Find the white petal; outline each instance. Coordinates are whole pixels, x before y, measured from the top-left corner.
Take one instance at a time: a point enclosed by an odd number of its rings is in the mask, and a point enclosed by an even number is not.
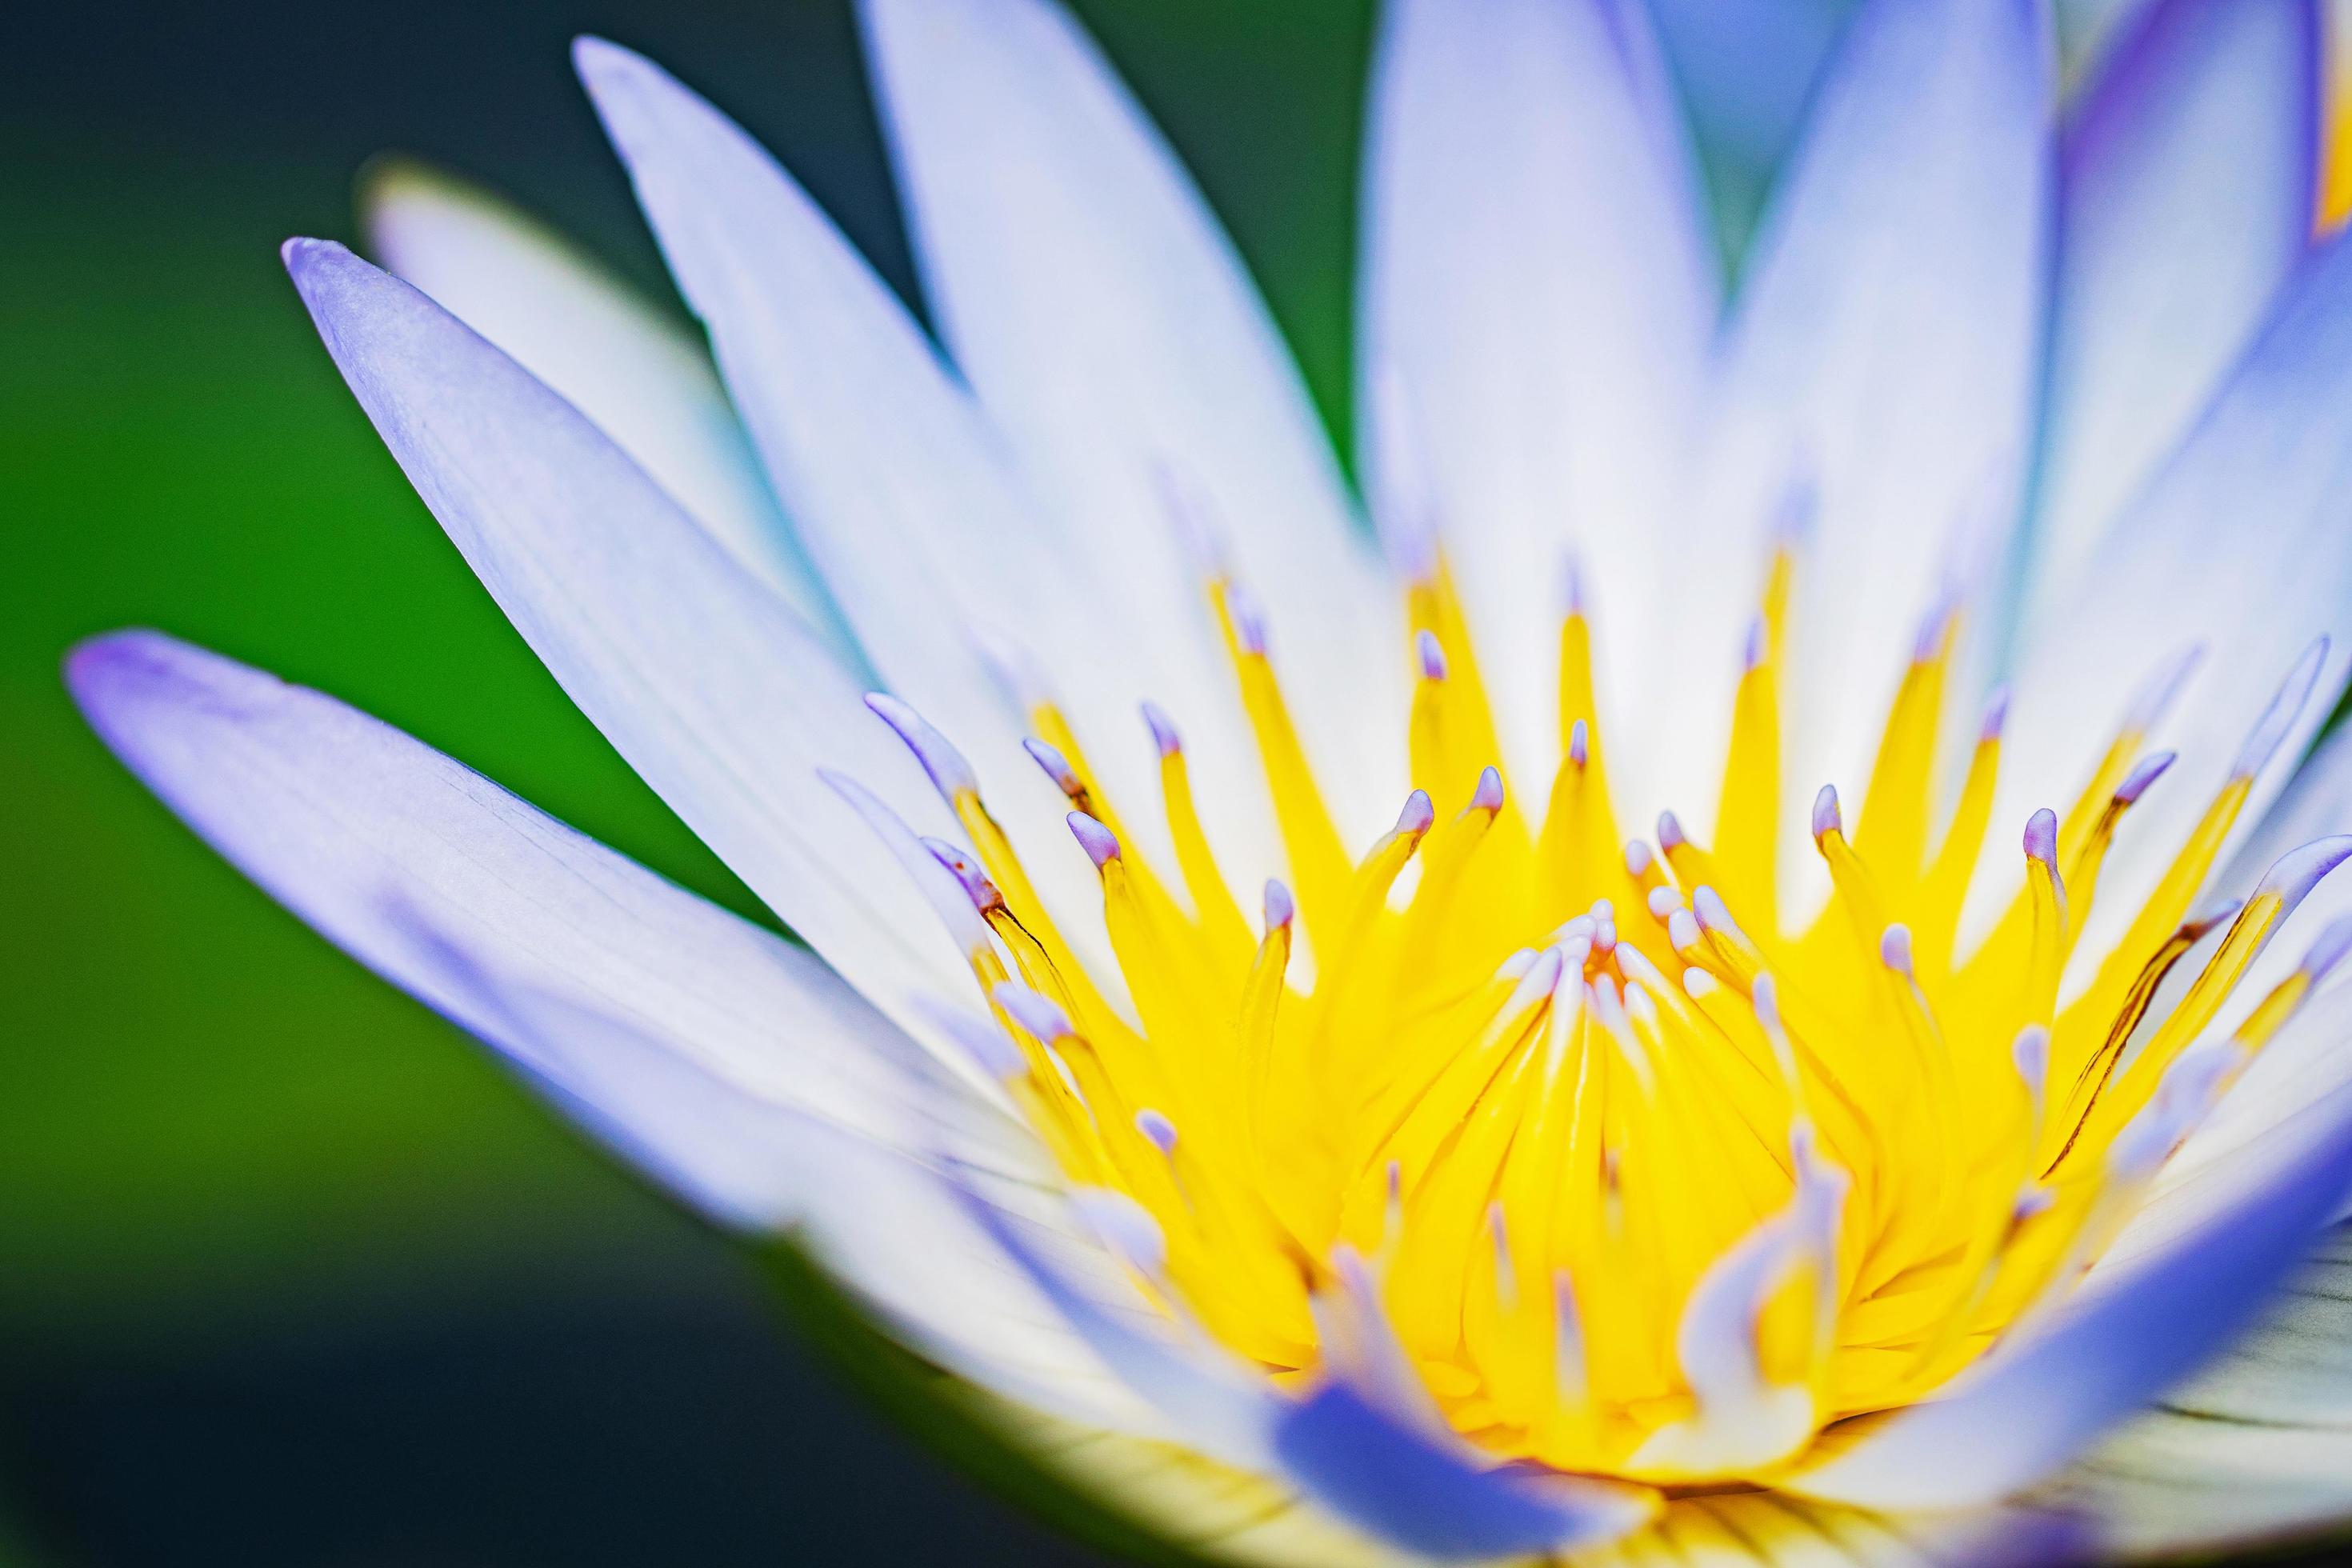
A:
[[[2147,9],[2112,47],[2076,104],[2062,144],[2060,253],[2033,566],[2046,590],[2080,569],[2117,510],[2177,441],[2258,329],[2276,291],[2305,251],[2311,230],[2318,132],[2318,19],[2313,0],[2168,0]]]
[[[561,824],[456,762],[321,694],[157,633],[128,631],[77,647],[67,668],[73,695],[108,745],[219,851],[340,946],[465,1026],[488,1021],[425,973],[411,933],[422,924],[511,977],[575,1004],[658,1028],[669,1047],[719,1077],[876,1138],[903,1131],[905,1041],[809,953],[660,879]],[[754,1204],[742,1211],[753,1222],[789,1217]]]
[[[1972,582],[2000,550],[2029,449],[2051,237],[2053,63],[2042,0],[1873,0],[1863,7],[1824,77],[1809,125],[1763,225],[1728,331],[1722,423],[1698,513],[1717,542],[1696,551],[1690,574],[1701,594],[1671,689],[1679,693],[1675,806],[1713,795],[1720,754],[1707,728],[1727,717],[1742,637],[1761,593],[1764,525],[1792,475],[1811,475],[1820,514],[1801,549],[1791,627],[1790,790],[1858,789],[1919,622],[1950,575]],[[1790,850],[1782,863],[1809,868],[1814,858]]]
[[[765,482],[702,347],[565,240],[485,191],[421,165],[397,163],[377,169],[362,192],[370,247],[383,266],[436,300],[595,422],[756,578],[780,594],[854,668],[858,661]]]
[[[883,679],[971,755],[992,808],[1033,847],[1030,867],[1076,941],[1098,924],[1095,879],[1059,827],[1067,804],[1021,749],[1027,701],[1005,691],[988,650],[1005,642],[1033,657],[1089,746],[1089,756],[1113,799],[1156,799],[1157,758],[1136,715],[1137,700],[1156,689],[1181,721],[1230,707],[1231,675],[1150,665],[1066,530],[1022,491],[985,422],[898,303],[810,199],[740,128],[649,62],[607,43],[583,39],[576,60],[686,298],[710,328],[719,362],[754,442],[830,590]],[[1160,842],[1151,812],[1133,811],[1148,849]],[[1206,805],[1240,793],[1202,787]]]
[[[2275,1546],[2298,1536],[2340,1531],[2352,1506],[2352,1236],[2339,1227],[2280,1295],[2260,1326],[2210,1368],[2123,1427],[2043,1489],[2048,1503],[2096,1517],[2103,1543],[2116,1556],[2210,1552],[2256,1543]]]
[[[2175,712],[2149,742],[2179,751],[2180,762],[2137,807],[2106,863],[2100,895],[2077,950],[2087,963],[2105,952],[2231,769],[2240,745],[2301,653],[2322,633],[2333,642],[2314,692],[2278,754],[2294,758],[2332,707],[2352,661],[2352,531],[2344,526],[2343,485],[2352,468],[2352,248],[2336,240],[2312,255],[2287,286],[2269,322],[2183,443],[2108,531],[2085,571],[2023,632],[1994,821],[2019,823],[2035,807],[2070,802],[2129,706],[2132,689],[2168,657],[2197,642],[2206,653]],[[1994,906],[2020,877],[2014,856],[1989,850],[1973,908]],[[2261,777],[2244,820],[2256,822],[2289,771],[2275,764]]]
[[[864,26],[928,299],[956,363],[1042,494],[1086,528],[1076,545],[1120,594],[1124,634],[1158,666],[1218,659],[1202,614],[1200,570],[1171,521],[1158,471],[1171,464],[1206,498],[1239,572],[1270,613],[1276,658],[1311,756],[1341,824],[1369,840],[1402,794],[1402,751],[1385,717],[1402,710],[1405,663],[1396,606],[1349,510],[1326,440],[1285,346],[1223,235],[1185,174],[1081,32],[1052,0],[866,0]]]
[[[952,1085],[922,1051],[809,953],[672,885],[531,807],[456,762],[331,699],[157,634],[124,632],[81,646],[68,666],[72,692],[107,743],[215,847],[341,948],[496,1047],[582,1122],[711,1217],[742,1229],[806,1229],[826,1259],[915,1342],[991,1387],[1069,1415],[1155,1426],[907,1152],[951,1145],[967,1169],[988,1169],[986,1192],[1018,1194],[1034,1180],[1043,1155],[1024,1128]]]
[[[815,772],[826,764],[865,781],[929,832],[946,829],[945,814],[904,751],[825,651],[588,420],[420,293],[331,244],[298,240],[288,247],[288,264],[333,357],[420,493],[510,619],[585,713],[685,821],[845,977],[922,1038],[931,1031],[907,1010],[913,994],[968,984],[963,958],[881,845]]]
[[[1939,1399],[1897,1412],[1785,1484],[1809,1494],[1877,1508],[1946,1508],[1990,1500],[2047,1476],[2121,1420],[2197,1370],[2250,1324],[2314,1243],[2352,1183],[2352,1090],[2317,1101],[2264,1145],[2137,1215],[2085,1284],[2037,1331],[1997,1351]]]
[[[1719,267],[1675,100],[1643,6],[1622,0],[1397,0],[1385,12],[1368,135],[1360,384],[1365,474],[1384,529],[1428,527],[1406,470],[1421,468],[1503,719],[1510,777],[1524,790],[1544,788],[1559,752],[1555,689],[1564,560],[1571,539],[1594,579],[1606,674],[1619,679],[1604,721],[1625,717],[1676,617],[1665,574],[1677,563],[1667,509],[1683,461],[1719,305]],[[1613,753],[1638,767],[1639,744]]]

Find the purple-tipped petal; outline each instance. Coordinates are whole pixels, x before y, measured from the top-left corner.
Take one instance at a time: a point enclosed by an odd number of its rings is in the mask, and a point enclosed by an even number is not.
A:
[[[1996,687],[1986,703],[1980,721],[1978,739],[1980,744],[2000,740],[2007,721],[2011,701],[2011,688],[2005,682]]]
[[[1075,799],[1084,792],[1084,785],[1063,753],[1045,741],[1032,737],[1024,740],[1023,746],[1031,758],[1065,795]]]
[[[1811,831],[1816,841],[1832,833],[1843,832],[1843,820],[1838,795],[1833,785],[1824,784],[1817,794],[1811,808]]]
[[[1470,808],[1493,814],[1500,811],[1505,802],[1505,789],[1502,776],[1498,769],[1491,765],[1482,770],[1470,803]]]
[[[1675,813],[1670,810],[1660,812],[1656,821],[1656,835],[1660,849],[1668,854],[1686,845],[1687,837]]]
[[[2056,874],[2058,823],[2054,811],[2045,807],[2036,811],[2028,821],[2022,837],[2023,851],[2028,858],[2041,862]]]
[[[1587,721],[1581,718],[1572,721],[1567,750],[1568,758],[1572,764],[1580,769],[1588,765],[1590,757],[1590,732]]]
[[[1080,1222],[1113,1257],[1147,1276],[1157,1279],[1164,1274],[1167,1263],[1167,1243],[1164,1232],[1150,1213],[1127,1194],[1106,1188],[1079,1188],[1071,1194],[1070,1205]]]
[[[1406,584],[1420,585],[1434,582],[1440,561],[1439,505],[1420,430],[1420,418],[1405,380],[1392,364],[1374,365],[1368,377],[1370,397],[1377,411],[1372,416],[1389,436],[1377,453],[1382,470],[1367,488],[1378,498],[1380,510],[1375,521],[1395,574]]]
[[[1913,975],[1913,946],[1911,933],[1907,926],[1898,923],[1888,926],[1882,934],[1880,944],[1881,962],[1886,968],[1908,978]]]
[[[1226,585],[1226,602],[1236,642],[1244,655],[1264,657],[1269,649],[1265,612],[1253,594],[1241,583],[1234,581]]]
[[[1120,856],[1120,846],[1115,835],[1098,820],[1085,813],[1074,811],[1068,814],[1066,820],[1073,835],[1096,868],[1099,869]]]
[[[920,841],[940,865],[957,879],[977,910],[984,916],[1005,906],[1003,896],[972,855],[949,841],[933,837],[925,837]]]
[[[1179,1133],[1174,1122],[1163,1113],[1154,1109],[1145,1108],[1137,1112],[1134,1120],[1138,1131],[1163,1155],[1173,1155],[1179,1141]]]
[[[2038,1108],[2045,1089],[2051,1032],[2045,1025],[2032,1024],[2021,1029],[2011,1044],[2011,1059],[2014,1067]]]
[[[865,698],[866,706],[884,721],[910,750],[943,799],[951,805],[961,792],[977,790],[977,780],[968,762],[945,736],[907,703],[887,693],[870,692]]]
[[[1177,755],[1182,750],[1180,733],[1167,713],[1155,702],[1147,700],[1141,704],[1141,712],[1159,754],[1163,758]]]
[[[1269,879],[1265,886],[1263,903],[1265,929],[1267,933],[1290,925],[1296,914],[1295,899],[1286,884],[1276,879]]]
[[[2178,752],[2165,751],[2143,758],[2116,787],[2112,799],[2116,805],[2127,806],[2135,804],[2178,760]]]
[[[1026,1077],[1029,1065],[1018,1047],[993,1019],[975,1017],[954,1008],[925,1003],[923,1010],[937,1027],[968,1051],[990,1077],[1004,1082]]]
[[[1396,822],[1395,831],[1400,834],[1416,837],[1427,833],[1433,824],[1435,816],[1433,804],[1425,791],[1415,789],[1408,796]]]
[[[2258,896],[2275,896],[2284,905],[2277,919],[2282,921],[2311,893],[2320,881],[2352,855],[2352,836],[2336,836],[2309,843],[2280,858],[2265,874],[2256,890]]]
[[[2232,764],[2232,776],[2250,779],[2261,772],[2294,726],[2316,686],[2329,648],[2330,639],[2323,636],[2304,651],[2257,721]]]
[[[2326,978],[2352,951],[2352,913],[2338,917],[2325,927],[2307,951],[2300,965],[2301,971],[2314,985]]]
[[[860,782],[832,769],[819,770],[819,778],[857,813],[874,837],[886,846],[966,956],[992,948],[988,927],[963,876],[938,857],[895,810]]]
[[[1435,634],[1424,629],[1417,634],[1415,644],[1419,671],[1423,680],[1442,681],[1447,678],[1448,668],[1444,653]]]
[[[1076,1029],[1066,1012],[1049,998],[1017,981],[1000,982],[991,992],[992,999],[1013,1021],[1041,1042],[1050,1044],[1074,1035]]]
[[[2204,664],[2208,651],[2205,644],[2199,640],[2173,651],[2142,681],[2126,706],[2123,727],[2126,733],[2144,734],[2152,731],[2172,710],[2193,676]]]
[[[1693,890],[1692,908],[1696,917],[1704,929],[1730,935],[1738,935],[1739,929],[1720,895],[1713,887],[1704,885]]]
[[[1669,943],[1679,953],[1699,943],[1702,932],[1696,915],[1685,909],[1675,908],[1666,916]]]

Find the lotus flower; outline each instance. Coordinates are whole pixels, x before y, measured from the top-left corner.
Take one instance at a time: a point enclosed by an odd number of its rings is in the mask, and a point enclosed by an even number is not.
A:
[[[1261,1563],[1535,1559],[1604,1548],[1654,1560],[2137,1555],[2312,1531],[2352,1515],[2352,1260],[2326,1239],[2352,1187],[2352,987],[2328,978],[2352,942],[2352,750],[2317,737],[2352,665],[2352,247],[2315,236],[2319,38],[2308,2],[2158,0],[2125,25],[2061,102],[2045,6],[2032,0],[1868,0],[1839,42],[1737,283],[1727,289],[1671,79],[1639,0],[1390,0],[1371,89],[1360,300],[1359,510],[1270,321],[1202,200],[1079,29],[1047,0],[868,0],[861,13],[938,347],[786,174],[722,114],[642,58],[591,39],[576,62],[716,360],[498,204],[414,170],[378,181],[368,216],[383,271],[331,243],[292,241],[285,260],[331,355],[425,501],[574,702],[806,946],[709,906],[333,700],[147,631],[79,647],[68,679],[98,731],[201,835],[337,943],[477,1035],[647,1173],[727,1226],[793,1235],[866,1311],[1059,1476],[1185,1548]]]

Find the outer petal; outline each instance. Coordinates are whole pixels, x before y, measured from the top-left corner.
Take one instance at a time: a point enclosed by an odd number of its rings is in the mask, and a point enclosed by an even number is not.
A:
[[[1037,690],[1006,691],[1002,666],[1035,664],[1069,713],[1114,799],[1153,799],[1157,760],[1134,713],[1138,699],[1156,689],[1184,723],[1206,724],[1231,707],[1229,674],[1211,673],[1203,658],[1164,667],[1120,619],[1125,602],[1103,587],[1138,575],[1100,576],[1071,531],[1021,490],[992,432],[895,299],[802,190],[740,129],[649,62],[607,43],[583,38],[576,60],[686,298],[709,326],[719,364],[758,449],[838,604],[885,679],[971,755],[992,808],[1045,849],[1032,851],[1032,871],[1070,910],[1087,908],[1099,897],[1084,860],[1069,853],[1059,822],[1067,805],[1019,747]],[[1229,745],[1202,748],[1233,767],[1247,762],[1237,731]],[[1252,796],[1203,783],[1204,806]],[[1070,919],[1065,929],[1087,932],[1098,921]]]
[[[1824,79],[1810,124],[1764,222],[1728,335],[1721,426],[1698,517],[1717,531],[1689,574],[1726,580],[1699,599],[1671,685],[1684,737],[1673,740],[1678,805],[1712,795],[1718,757],[1706,726],[1727,715],[1742,637],[1762,591],[1763,528],[1790,479],[1811,477],[1820,513],[1801,550],[1792,620],[1791,786],[1857,788],[1920,619],[1954,577],[1972,586],[2001,545],[2030,443],[2051,237],[2053,66],[2045,0],[1872,0],[1859,12]]]
[[[2344,527],[2343,489],[2352,475],[2352,248],[2336,239],[2305,259],[2257,340],[2189,436],[2109,530],[2072,592],[2057,596],[2023,633],[1995,821],[2018,822],[2038,805],[2070,801],[2147,673],[2193,642],[2206,651],[2176,715],[2149,743],[2178,749],[2182,762],[2139,805],[2103,874],[2100,894],[2077,952],[2103,954],[2230,770],[2241,742],[2301,652],[2322,632],[2334,639],[2315,692],[2281,751],[2294,757],[2332,707],[2352,655],[2352,530]],[[1989,909],[2017,881],[2014,855],[1988,856],[1976,902]],[[2247,819],[2257,820],[2287,771],[2273,767],[2261,780]]]
[[[2078,99],[2062,146],[2060,256],[2033,561],[2045,592],[2080,570],[2105,526],[2182,434],[2252,338],[2310,237],[2319,138],[2319,19],[2315,0],[2164,0],[2134,20]]]
[[[1556,672],[1563,571],[1570,540],[1592,570],[1611,676],[1645,673],[1676,623],[1666,577],[1679,553],[1668,518],[1719,305],[1718,263],[1673,89],[1641,0],[1399,0],[1386,8],[1368,136],[1360,371],[1365,459],[1376,514],[1405,553],[1434,521],[1458,575],[1506,730],[1507,762],[1522,789],[1541,789],[1557,761]],[[1608,718],[1626,714],[1636,691],[1622,678]],[[1613,754],[1638,763],[1639,745]]]
[[[1204,495],[1237,568],[1269,611],[1277,659],[1321,780],[1344,826],[1371,837],[1401,793],[1401,751],[1378,719],[1402,710],[1405,662],[1402,635],[1293,363],[1227,241],[1192,184],[1081,31],[1052,0],[866,0],[861,14],[929,300],[954,359],[1044,496],[1086,527],[1076,546],[1121,594],[1124,634],[1158,667],[1218,658],[1202,615],[1201,570],[1171,521],[1158,470],[1171,464]]]
[[[919,1345],[996,1390],[1090,1420],[1151,1423],[907,1152],[950,1143],[996,1202],[1018,1202],[1038,1166],[1038,1151],[1018,1124],[950,1084],[920,1050],[808,952],[682,890],[531,807],[467,768],[331,699],[157,634],[132,632],[83,644],[68,665],[72,691],[101,737],[205,838],[270,893],[360,961],[492,1045],[588,1127],[712,1217],[742,1228],[807,1227],[826,1258]]]
[[[2271,1308],[2263,1323],[2207,1370],[2126,1426],[2044,1490],[2049,1502],[2099,1517],[2109,1550],[2132,1555],[2216,1551],[2228,1546],[2343,1531],[2352,1506],[2352,1234],[2338,1226]]]
[[[379,166],[362,190],[371,247],[384,267],[435,299],[596,423],[752,574],[780,594],[852,668],[860,662],[770,491],[703,349],[572,246],[488,193],[421,165],[402,163]]]
[[[2113,1426],[2218,1353],[2258,1316],[2273,1292],[2304,1258],[2352,1183],[2352,1090],[2329,1096],[2265,1147],[2139,1221],[2118,1240],[2092,1279],[2047,1326],[1974,1368],[1946,1397],[1892,1415],[1783,1483],[1810,1495],[1877,1508],[1946,1508],[1990,1500],[2047,1476]]]
[[[588,420],[424,296],[331,244],[291,241],[288,265],[337,363],[422,496],[513,622],[583,710],[680,816],[851,983],[894,1014],[919,991],[966,984],[962,958],[885,850],[814,770],[828,763],[903,800],[902,815],[947,826],[914,764],[824,650]]]

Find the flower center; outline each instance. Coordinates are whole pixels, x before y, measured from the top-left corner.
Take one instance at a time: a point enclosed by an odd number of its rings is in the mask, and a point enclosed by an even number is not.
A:
[[[1496,770],[1496,731],[1462,608],[1438,558],[1409,589],[1412,794],[1392,831],[1354,855],[1326,810],[1284,701],[1261,615],[1236,581],[1210,586],[1294,880],[1268,885],[1259,921],[1239,908],[1202,835],[1177,731],[1150,706],[1176,877],[1124,851],[1127,836],[1058,710],[1036,707],[1030,752],[1069,797],[1074,834],[1096,866],[1125,997],[1114,1001],[1063,937],[951,748],[902,704],[873,700],[940,783],[978,853],[929,842],[968,895],[966,950],[1003,1034],[981,1047],[1110,1243],[1168,1311],[1284,1382],[1381,1357],[1458,1432],[1498,1455],[1672,1484],[1767,1474],[1831,1421],[1927,1396],[2077,1277],[2220,1089],[2311,989],[2316,956],[2222,1039],[2199,1041],[2252,957],[2326,865],[2291,856],[2241,909],[2192,910],[2258,772],[2312,689],[2319,660],[2307,656],[2124,936],[2062,1005],[2061,986],[2119,821],[2172,760],[2140,749],[2188,661],[2158,675],[2064,816],[2039,811],[2024,829],[2025,885],[1983,938],[1963,950],[1960,914],[1990,819],[2004,705],[1985,713],[1954,803],[1938,810],[1938,748],[1958,613],[1931,615],[1899,682],[1853,834],[1832,790],[1812,803],[1811,838],[1834,890],[1818,916],[1791,930],[1780,922],[1780,671],[1792,557],[1774,556],[1738,689],[1714,844],[1703,847],[1666,813],[1652,843],[1622,836],[1610,799],[1586,607],[1572,601],[1559,630],[1559,765],[1538,807],[1523,807]],[[2210,952],[2186,990],[2158,987],[2201,944]]]

